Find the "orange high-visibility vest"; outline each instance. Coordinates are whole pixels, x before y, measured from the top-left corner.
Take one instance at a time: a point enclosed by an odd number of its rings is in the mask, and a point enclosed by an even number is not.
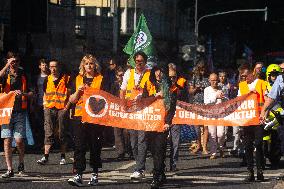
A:
[[[180,88],[184,88],[185,87],[186,79],[182,77],[180,77],[180,79],[179,77],[176,83],[177,84],[172,85],[171,90],[171,92],[174,92],[178,90],[178,85]]]
[[[8,73],[8,75],[5,86],[4,91],[5,93],[9,93],[11,89],[10,73],[9,75]],[[27,91],[27,82],[25,76],[22,75],[21,78],[22,87],[21,91],[24,93],[28,92]],[[22,96],[22,109],[27,109],[27,97],[23,95]]]
[[[149,79],[146,83],[146,88],[148,92],[148,95],[151,96],[156,94],[156,88],[155,87]]]
[[[131,69],[130,72],[130,77],[128,81],[126,91],[125,98],[128,99],[132,100],[133,99],[138,95],[139,91],[144,88],[145,83],[149,80],[150,72],[150,70],[146,70],[142,77],[137,86],[135,86],[135,78],[134,80],[135,69]]]
[[[44,106],[47,108],[54,108],[59,109],[59,110],[64,108],[67,98],[67,89],[66,84],[69,82],[70,76],[66,75],[63,75],[59,82],[57,86],[55,87],[52,74],[51,76],[50,74],[47,79],[47,84],[46,91],[44,95]]]
[[[258,80],[256,84],[255,89],[257,93],[257,96],[259,107],[260,110],[264,103],[264,95],[267,87],[267,83],[263,80],[259,79]],[[240,94],[243,95],[248,94],[250,91],[248,85],[246,81],[244,81],[239,83]]]
[[[98,75],[94,77],[92,82],[90,86],[91,88],[95,89],[99,89],[101,88],[101,84],[102,82],[103,76],[99,74],[100,75]],[[74,116],[78,116],[78,117],[83,115],[83,110],[82,112],[83,105],[83,101],[81,96],[80,98],[76,104]],[[76,90],[77,92],[78,88],[84,84],[83,81],[83,77],[80,75],[79,74],[76,78]]]

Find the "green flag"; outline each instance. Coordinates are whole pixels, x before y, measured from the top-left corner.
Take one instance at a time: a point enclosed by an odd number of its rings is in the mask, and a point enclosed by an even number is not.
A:
[[[138,51],[143,51],[149,58],[153,57],[154,53],[154,50],[152,42],[152,37],[148,28],[145,16],[142,13],[139,19],[138,25],[136,29],[131,37],[123,50],[126,54],[130,55],[128,62],[132,67],[135,67],[135,63],[133,57],[134,53],[135,53]]]

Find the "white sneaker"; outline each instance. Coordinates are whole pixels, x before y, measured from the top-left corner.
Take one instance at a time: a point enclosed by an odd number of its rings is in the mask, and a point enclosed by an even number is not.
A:
[[[64,159],[63,157],[60,161],[60,165],[65,165],[66,163],[65,157]]]
[[[145,177],[145,176],[144,172],[135,171],[131,176],[130,174],[130,179],[141,179]]]
[[[83,186],[82,180],[82,176],[78,174],[76,175],[72,178],[68,179],[68,183],[73,186],[79,186],[77,187]]]
[[[97,185],[98,183],[98,174],[94,173],[93,173],[91,178],[89,182],[88,181],[88,185],[93,186]]]

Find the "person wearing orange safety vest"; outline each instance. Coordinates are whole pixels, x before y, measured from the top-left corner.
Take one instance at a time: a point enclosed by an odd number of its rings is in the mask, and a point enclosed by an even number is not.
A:
[[[178,76],[176,65],[172,63],[168,63],[169,73],[169,78],[171,82],[171,87],[170,89],[172,93],[177,95],[177,99],[186,102],[188,101],[188,92],[187,81],[184,77]],[[180,142],[180,137],[181,127],[184,125],[177,125],[173,124],[170,128],[169,132],[170,150],[170,171],[174,171],[173,172],[177,171],[177,163],[179,154],[178,151],[179,146]]]
[[[26,138],[26,126],[27,106],[28,106],[27,102],[28,98],[32,97],[33,93],[29,91],[27,79],[21,68],[19,67],[20,61],[19,55],[9,51],[7,58],[7,62],[3,69],[0,72],[0,76],[3,80],[3,92],[7,93],[14,92],[16,95],[12,113],[10,121],[10,124],[1,126],[1,138],[4,138],[4,148],[7,167],[7,172],[2,175],[2,178],[9,178],[14,176],[12,164],[12,139],[14,138],[16,142],[17,147],[19,154],[19,161],[18,170],[21,174],[24,170],[24,138]]]
[[[120,97],[123,101],[125,107],[129,101],[130,102],[141,95],[145,84],[149,79],[150,71],[146,69],[147,56],[143,51],[138,51],[133,56],[135,63],[135,68],[129,69],[125,72],[121,86]],[[145,139],[145,131],[129,130],[130,135],[130,139],[132,151],[136,162],[136,167],[134,173],[129,177],[132,179],[140,179],[144,177],[145,165],[146,158],[147,146]]]
[[[83,172],[86,167],[86,160],[85,155],[89,146],[90,154],[90,159],[89,163],[92,170],[92,175],[87,185],[98,185],[98,171],[102,166],[101,155],[103,135],[103,131],[104,127],[90,123],[82,122],[82,118],[84,105],[82,97],[86,88],[98,89],[104,89],[105,85],[104,79],[100,72],[100,67],[95,57],[91,54],[87,54],[81,59],[79,74],[72,85],[72,94],[68,100],[75,106],[75,112],[73,118],[73,128],[75,148],[74,151],[74,158],[73,169],[76,175],[68,180],[68,184],[76,186],[82,186],[82,178]]]
[[[244,181],[251,182],[255,180],[254,173],[254,163],[253,158],[254,148],[256,148],[256,153],[255,160],[256,158],[257,178],[258,181],[264,181],[263,171],[264,161],[263,146],[262,148],[263,142],[263,134],[264,130],[261,125],[256,125],[254,126],[248,126],[243,128],[244,134],[245,151],[245,155],[247,166],[248,174]],[[262,107],[264,103],[264,97],[266,89],[266,83],[264,80],[253,77],[253,73],[250,69],[248,65],[242,65],[239,70],[240,74],[240,80],[239,87],[238,96],[245,95],[252,91],[256,93],[258,101],[259,107],[260,112]]]
[[[48,161],[50,150],[55,141],[55,133],[57,124],[58,126],[58,136],[60,141],[61,151],[61,156],[60,165],[66,165],[65,154],[66,149],[67,127],[66,123],[67,117],[67,108],[65,108],[66,104],[67,104],[70,92],[70,88],[69,83],[71,77],[66,74],[62,74],[60,64],[57,60],[51,60],[49,63],[50,74],[45,80],[43,84],[44,96],[43,104],[44,108],[44,130],[45,134],[44,143],[44,156],[36,162],[41,165],[45,165]]]

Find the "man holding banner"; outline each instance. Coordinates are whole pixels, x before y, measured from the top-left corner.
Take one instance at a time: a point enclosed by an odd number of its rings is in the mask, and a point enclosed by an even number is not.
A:
[[[253,155],[254,147],[256,148],[256,157],[257,179],[259,181],[264,181],[263,171],[264,161],[263,146],[262,148],[263,140],[263,134],[264,128],[260,125],[250,126],[244,127],[245,143],[245,155],[247,163],[248,175],[245,180],[246,181],[251,182],[255,180],[253,167],[254,167]],[[247,94],[251,92],[251,91],[256,92],[258,100],[259,107],[261,108],[264,102],[264,96],[266,89],[266,85],[265,81],[253,77],[253,73],[250,69],[248,65],[242,65],[240,69],[239,69],[241,81],[239,84],[239,96]]]
[[[134,54],[135,65],[135,69],[128,69],[125,73],[123,77],[122,85],[121,86],[120,97],[124,102],[126,108],[128,102],[140,97],[145,84],[149,79],[150,71],[146,69],[147,55],[143,52],[139,51]],[[145,131],[130,130],[130,140],[133,153],[134,157],[136,161],[136,168],[134,173],[129,177],[132,179],[139,179],[144,177],[145,163],[146,160],[147,146],[145,138]]]
[[[9,178],[14,176],[12,164],[12,139],[15,138],[16,143],[19,154],[19,161],[18,170],[20,174],[24,171],[24,138],[26,138],[26,113],[28,104],[27,99],[33,95],[33,93],[29,91],[27,79],[22,69],[19,68],[20,63],[20,59],[19,55],[12,52],[8,52],[7,62],[3,69],[0,72],[0,77],[5,79],[4,80],[3,90],[6,94],[12,91],[16,94],[15,102],[14,103],[13,110],[9,124],[1,126],[1,138],[4,138],[4,148],[7,167],[8,168],[7,172],[2,175],[2,178]]]

